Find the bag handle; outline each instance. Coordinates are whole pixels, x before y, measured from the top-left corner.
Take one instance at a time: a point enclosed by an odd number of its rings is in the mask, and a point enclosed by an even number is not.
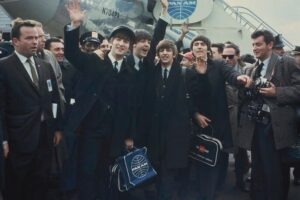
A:
[[[211,130],[211,136],[214,137],[214,130],[211,124],[207,124],[209,125],[205,128],[209,127]]]

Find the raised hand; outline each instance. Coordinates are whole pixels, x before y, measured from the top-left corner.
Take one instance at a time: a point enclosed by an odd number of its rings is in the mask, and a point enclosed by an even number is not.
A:
[[[162,14],[164,17],[167,13],[168,7],[168,0],[160,0],[162,8]]]
[[[67,4],[65,6],[67,10],[71,21],[71,25],[74,27],[76,27],[80,26],[81,23],[85,17],[85,12],[81,10],[80,4],[79,0],[69,0]]]
[[[184,35],[188,33],[189,31],[188,23],[184,22],[181,26],[182,35],[183,33]]]

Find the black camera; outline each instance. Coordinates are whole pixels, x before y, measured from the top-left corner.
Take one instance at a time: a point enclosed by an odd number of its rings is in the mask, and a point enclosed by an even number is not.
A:
[[[271,87],[271,82],[266,79],[267,78],[259,77],[254,82],[251,88],[246,91],[246,96],[251,100],[248,106],[248,110],[247,114],[249,119],[255,121],[255,122],[265,124],[269,123],[270,119],[270,110],[269,106],[265,103],[263,98],[259,91],[262,88],[267,88]]]
[[[252,100],[248,106],[248,113],[247,111],[248,117],[249,119],[254,121],[258,123],[267,124],[269,123],[270,119],[270,109],[268,105],[263,103],[264,102]]]
[[[267,78],[260,77],[256,79],[253,83],[252,87],[249,89],[247,89],[245,93],[248,98],[251,99],[257,99],[260,95],[259,91],[261,87],[262,88],[267,88],[271,87],[271,82],[266,79]]]
[[[262,77],[260,77],[256,79],[254,83],[254,87],[258,89],[263,88],[267,88],[271,87],[271,82],[269,82],[266,78]]]

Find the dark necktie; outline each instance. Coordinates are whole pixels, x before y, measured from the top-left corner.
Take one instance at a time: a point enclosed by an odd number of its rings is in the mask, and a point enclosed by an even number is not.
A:
[[[138,67],[139,65],[139,70],[141,70],[143,66],[143,64],[142,60],[139,60]]]
[[[165,68],[164,70],[163,77],[163,81],[164,85],[166,85],[168,74],[168,69]]]
[[[255,73],[255,77],[257,78],[261,76],[261,72],[264,65],[264,64],[262,61],[258,66]]]
[[[113,71],[117,73],[118,73],[118,67],[117,69],[118,63],[117,61],[114,62]]]
[[[27,59],[26,63],[27,62],[29,64],[32,77],[32,82],[37,86],[35,87],[39,87],[37,74],[35,68],[32,63],[30,59]]]

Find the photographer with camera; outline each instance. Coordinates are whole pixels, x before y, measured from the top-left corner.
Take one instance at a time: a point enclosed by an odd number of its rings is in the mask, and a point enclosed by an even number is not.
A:
[[[272,52],[274,38],[271,32],[264,30],[257,30],[251,35],[254,54],[258,60],[253,66],[247,67],[243,71],[254,79],[251,89],[241,92],[241,99],[239,125],[238,145],[243,148],[251,149],[252,157],[252,173],[251,198],[257,200],[282,200],[287,199],[289,175],[289,168],[282,164],[282,150],[292,145],[296,142],[297,130],[296,113],[293,105],[300,102],[300,70],[297,66],[293,58],[285,56],[280,57]]]

